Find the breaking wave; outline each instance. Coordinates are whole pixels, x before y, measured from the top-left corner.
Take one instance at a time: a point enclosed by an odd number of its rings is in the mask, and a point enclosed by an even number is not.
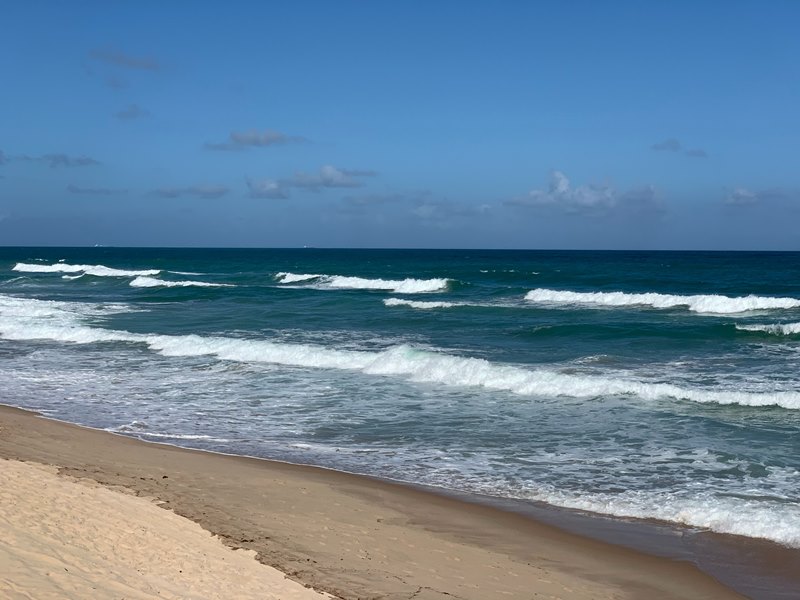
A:
[[[275,275],[275,278],[281,283],[287,284],[318,279],[325,276],[318,274],[297,274],[285,272],[280,272]]]
[[[65,263],[59,263],[47,265],[41,264],[18,263],[11,269],[19,272],[42,273],[77,273],[91,275],[101,277],[125,277],[148,276],[158,275],[161,271],[157,269],[137,270],[127,270],[111,268],[101,265],[73,265]]]
[[[777,335],[795,335],[800,334],[800,322],[795,323],[775,324],[737,324],[736,329],[743,331],[758,332],[762,332]]]
[[[172,281],[162,280],[146,276],[138,276],[130,282],[129,286],[142,288],[163,287],[236,287],[230,284],[211,283],[198,281]]]
[[[394,298],[383,299],[383,303],[387,306],[405,306],[418,309],[427,309],[448,308],[457,306],[461,306],[458,303],[429,301],[417,301]]]
[[[212,356],[221,360],[276,364],[296,367],[358,371],[365,374],[400,378],[413,382],[484,388],[535,397],[597,398],[612,396],[628,396],[649,401],[672,399],[703,403],[757,407],[776,406],[800,411],[800,391],[755,392],[720,388],[696,388],[613,376],[573,374],[550,368],[528,368],[516,365],[493,363],[484,359],[465,357],[400,345],[381,351],[343,350],[308,344],[297,344],[216,336],[143,334],[86,326],[75,303],[20,299],[0,295],[0,336],[6,339],[21,340],[43,339],[69,343],[125,342],[141,344],[165,356]]]
[[[349,276],[316,274],[298,274],[286,272],[282,272],[275,275],[276,280],[284,284],[307,282],[311,282],[316,286],[329,289],[348,289],[381,290],[407,294],[441,292],[447,290],[450,280],[444,278],[422,279],[409,278],[401,280],[395,280],[373,279]]]
[[[784,297],[765,297],[752,295],[741,297],[730,297],[719,295],[671,295],[656,293],[592,292],[578,292],[538,288],[527,293],[525,297],[527,301],[545,305],[581,305],[611,307],[634,306],[649,306],[660,309],[672,308],[685,306],[692,312],[712,314],[733,314],[758,310],[781,309],[791,309],[800,307],[800,299]]]

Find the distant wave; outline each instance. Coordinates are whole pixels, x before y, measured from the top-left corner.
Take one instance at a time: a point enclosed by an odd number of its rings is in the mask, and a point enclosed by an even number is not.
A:
[[[48,265],[18,263],[11,269],[20,272],[43,273],[80,273],[102,277],[125,277],[148,276],[158,275],[161,271],[157,269],[139,270],[126,270],[110,268],[102,265],[73,265],[65,263],[59,263]]]
[[[162,280],[145,276],[139,276],[132,280],[129,285],[133,287],[147,288],[156,287],[236,287],[230,284],[211,283],[198,281],[174,281]]]
[[[445,291],[448,287],[450,281],[445,278],[421,279],[410,278],[398,280],[370,279],[366,278],[336,275],[316,274],[298,274],[286,272],[282,272],[275,275],[278,282],[286,284],[304,282],[311,282],[322,287],[332,289],[349,289],[382,290],[408,294],[419,293],[428,293]]]
[[[446,302],[415,301],[396,298],[383,299],[383,303],[387,306],[405,306],[418,309],[427,309],[448,308],[458,306],[460,305],[458,303]]]
[[[500,390],[526,396],[545,397],[591,398],[609,396],[630,396],[652,401],[669,398],[694,402],[726,405],[731,404],[755,407],[777,406],[800,411],[800,391],[753,392],[734,389],[681,387],[677,385],[601,375],[579,375],[551,369],[492,363],[484,359],[458,356],[401,345],[381,351],[344,350],[308,344],[297,344],[216,336],[143,334],[92,327],[84,324],[76,303],[68,303],[22,299],[0,295],[0,336],[6,339],[21,340],[43,339],[71,343],[124,342],[142,344],[166,356],[212,356],[225,361],[268,363],[299,367],[358,371],[367,374],[401,378],[409,381]]]
[[[775,324],[736,324],[736,329],[743,331],[758,332],[762,332],[777,335],[793,335],[800,334],[800,322],[795,323]]]
[[[612,307],[631,306],[649,306],[662,309],[686,306],[691,312],[714,314],[732,314],[758,310],[800,308],[800,299],[782,297],[764,297],[760,296],[730,297],[719,295],[671,295],[656,293],[592,292],[576,292],[538,288],[527,293],[525,297],[527,301],[547,305],[582,305]]]

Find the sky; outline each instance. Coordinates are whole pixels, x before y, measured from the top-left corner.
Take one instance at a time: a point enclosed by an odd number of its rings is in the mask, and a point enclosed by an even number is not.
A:
[[[88,245],[145,246],[800,250],[800,1],[469,1],[465,0],[228,2],[59,2],[5,0],[0,53],[0,245]]]

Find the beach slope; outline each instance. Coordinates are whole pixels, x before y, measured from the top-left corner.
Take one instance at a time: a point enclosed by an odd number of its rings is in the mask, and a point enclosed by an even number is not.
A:
[[[128,589],[149,553],[167,570],[147,580],[152,587],[136,593],[160,593],[162,597],[192,597],[186,582],[175,576],[174,570],[199,569],[193,580],[213,580],[211,559],[190,558],[186,552],[199,545],[173,523],[147,516],[145,529],[126,519],[145,506],[170,521],[186,516],[230,547],[254,551],[259,561],[316,590],[347,599],[485,600],[491,598],[560,598],[581,599],[624,598],[724,599],[741,597],[689,564],[654,557],[568,533],[516,514],[380,480],[311,467],[196,451],[152,443],[46,419],[15,408],[0,407],[0,458],[41,463],[55,468],[0,462],[4,486],[0,538],[15,537],[0,547],[0,585],[25,597],[23,588],[34,585],[73,585],[65,575],[51,576],[72,554],[85,552],[77,541],[65,543],[62,551],[47,547],[55,543],[38,529],[44,519],[57,519],[48,526],[58,531],[68,523],[76,540],[96,540],[114,530],[121,538],[104,555],[125,551],[121,568],[83,554],[79,568],[82,585],[105,585],[107,590]],[[238,575],[256,563],[246,553],[226,551],[215,564],[246,592],[234,593],[224,578],[222,597],[271,597],[256,591],[260,576],[270,586],[266,568],[260,575]],[[30,555],[54,557],[50,566],[29,566]],[[286,583],[281,573],[269,572],[276,585]],[[195,527],[194,535],[216,543],[208,534]],[[275,598],[306,598],[279,591]],[[51,597],[90,597],[84,593],[64,594]],[[196,597],[219,597],[205,590]],[[118,597],[150,597],[125,592]],[[75,478],[92,481],[92,485],[74,482]],[[297,594],[314,592],[299,588]]]

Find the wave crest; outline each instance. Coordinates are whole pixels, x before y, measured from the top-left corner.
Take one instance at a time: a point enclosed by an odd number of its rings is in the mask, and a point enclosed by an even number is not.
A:
[[[320,287],[330,289],[356,289],[389,291],[408,294],[442,292],[448,289],[450,280],[445,278],[420,279],[408,278],[401,280],[387,280],[378,278],[374,279],[351,276],[316,274],[299,274],[287,272],[281,272],[274,276],[282,284],[311,282]]]
[[[394,298],[383,299],[383,303],[387,306],[405,306],[418,309],[427,309],[448,308],[458,306],[460,305],[456,303],[441,301],[443,302],[417,301]]]
[[[135,270],[127,270],[111,268],[101,265],[73,265],[65,263],[59,263],[47,265],[37,264],[18,263],[11,269],[20,272],[43,273],[79,273],[102,277],[125,277],[148,276],[158,275],[161,271],[157,269]]]
[[[158,287],[236,287],[231,284],[226,284],[212,283],[197,281],[172,281],[156,279],[151,277],[143,276],[138,276],[128,284],[133,287],[147,288]]]
[[[795,335],[800,334],[800,322],[795,323],[773,324],[736,324],[736,330],[755,332],[762,332],[777,335]]]
[[[537,288],[527,293],[525,297],[526,301],[547,305],[582,305],[612,307],[635,306],[649,306],[660,309],[672,308],[684,306],[693,312],[712,314],[733,314],[759,310],[800,308],[800,299],[784,297],[767,297],[751,295],[742,297],[729,297],[721,295],[672,295],[656,293],[594,292],[578,292]]]

